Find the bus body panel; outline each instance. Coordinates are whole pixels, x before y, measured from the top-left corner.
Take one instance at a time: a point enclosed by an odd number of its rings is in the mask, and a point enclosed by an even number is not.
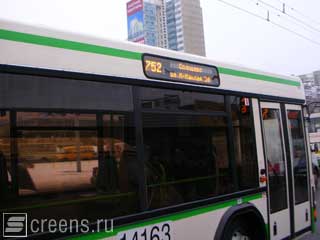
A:
[[[124,233],[129,232],[136,231],[140,233],[144,231],[144,229],[154,226],[160,226],[161,229],[161,223],[169,223],[171,227],[170,231],[171,235],[171,239],[177,239],[192,240],[197,239],[206,240],[210,240],[214,239],[216,231],[223,216],[228,211],[230,207],[226,207],[203,214],[187,217],[179,220],[173,220],[175,215],[164,217],[163,221],[156,224],[148,224],[147,220],[144,225],[143,223],[143,227],[137,228],[130,228],[130,224],[127,228],[129,229],[125,231],[118,230],[116,227],[114,233],[110,234],[106,233],[105,236],[98,234],[87,234],[80,237],[78,239],[95,239],[116,240],[120,240]],[[267,229],[267,214],[266,197],[264,194],[262,197],[255,200],[249,202],[255,206],[263,216]],[[134,239],[126,238],[126,240],[132,240]],[[73,238],[69,238],[76,240],[77,237]],[[155,231],[156,234],[158,231]]]
[[[25,34],[31,34],[36,36],[32,43],[24,43],[23,37],[15,37],[19,40],[5,40],[0,34],[0,52],[1,50],[0,64],[4,64],[33,67],[75,72],[91,73],[102,75],[122,77],[126,77],[143,80],[158,81],[149,79],[143,74],[142,59],[142,53],[149,53],[194,62],[217,66],[221,76],[221,85],[216,89],[229,90],[282,97],[304,100],[305,97],[301,80],[291,77],[273,74],[209,60],[203,57],[136,44],[124,42],[119,42],[74,34],[67,34],[62,32],[43,29],[4,21],[0,21],[0,30],[7,30]],[[50,41],[42,39],[42,37],[49,37],[60,40],[70,42],[63,42],[57,47],[50,46]],[[79,46],[76,43],[85,44]],[[108,52],[111,47],[112,53]],[[11,39],[15,39],[14,35]],[[99,48],[91,50],[95,47]]]
[[[305,229],[311,225],[312,212],[310,209],[310,201],[303,203],[295,206],[295,217],[294,215],[295,222],[295,232],[299,232]]]

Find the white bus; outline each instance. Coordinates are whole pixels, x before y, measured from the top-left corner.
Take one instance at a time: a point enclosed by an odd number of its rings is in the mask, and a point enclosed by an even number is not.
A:
[[[315,212],[314,190],[303,110],[305,98],[302,84],[298,78],[277,75],[214,61],[201,57],[132,43],[113,41],[87,36],[61,32],[4,21],[0,21],[0,167],[1,181],[0,208],[2,213],[27,213],[28,224],[24,229],[15,229],[14,236],[20,231],[35,239],[67,239],[150,240],[235,240],[292,239],[313,231]],[[32,225],[44,219],[55,221],[65,226],[57,230],[45,221],[41,227]],[[13,236],[9,225],[4,215],[4,236]],[[82,221],[80,227],[69,226],[66,222],[72,220]],[[111,226],[100,227],[98,219],[108,219]]]

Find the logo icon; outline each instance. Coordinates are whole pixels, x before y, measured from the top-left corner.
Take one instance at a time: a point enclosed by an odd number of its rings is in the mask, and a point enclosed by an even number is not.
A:
[[[3,213],[3,237],[9,237],[7,238],[14,237],[27,237],[27,214],[25,213]]]

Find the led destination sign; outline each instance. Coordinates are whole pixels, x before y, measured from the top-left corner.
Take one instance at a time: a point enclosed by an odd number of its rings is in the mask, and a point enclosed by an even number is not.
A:
[[[219,86],[220,82],[218,72],[216,67],[200,64],[166,58],[156,56],[148,55],[143,55],[143,64],[145,75],[149,78],[164,80],[175,81],[197,84],[215,86]]]

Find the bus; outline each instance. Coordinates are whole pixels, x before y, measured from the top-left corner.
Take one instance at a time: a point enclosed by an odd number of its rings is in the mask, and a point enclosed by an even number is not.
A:
[[[1,181],[0,208],[3,215],[3,237],[24,236],[34,239],[180,240],[264,240],[293,239],[313,231],[316,217],[313,181],[304,112],[305,97],[302,83],[298,78],[279,75],[219,62],[202,57],[133,43],[116,41],[0,20],[0,159]],[[61,148],[72,149],[73,156],[66,160],[61,157]],[[80,150],[89,146],[93,150],[88,158]],[[101,227],[101,219],[106,223]]]

